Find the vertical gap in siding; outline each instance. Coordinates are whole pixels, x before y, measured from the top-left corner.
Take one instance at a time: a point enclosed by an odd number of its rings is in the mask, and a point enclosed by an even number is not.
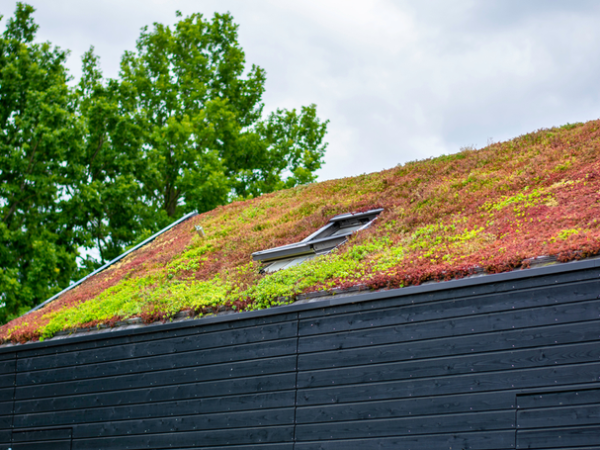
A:
[[[294,406],[293,421],[293,447],[295,450],[296,438],[296,413],[298,402],[298,375],[299,369],[298,365],[299,353],[299,313],[296,313],[296,322],[297,326],[296,331],[296,347],[295,351],[296,355],[295,370],[295,380],[294,384],[295,394]]]

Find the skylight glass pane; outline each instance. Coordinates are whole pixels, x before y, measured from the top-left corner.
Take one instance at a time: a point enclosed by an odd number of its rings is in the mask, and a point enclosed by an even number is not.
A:
[[[265,267],[264,271],[268,273],[272,273],[282,269],[295,266],[315,257],[313,253],[312,255],[305,255],[297,257],[289,258],[277,261]]]
[[[338,230],[330,236],[334,236],[350,234],[355,231],[363,227],[366,224],[358,224],[358,225],[342,228]]]
[[[293,259],[289,261],[285,268],[292,267],[296,265],[300,264],[315,257],[315,255],[306,255]]]
[[[265,272],[270,273],[275,272],[285,267],[289,261],[287,260],[281,260],[273,263],[265,267],[264,270]]]

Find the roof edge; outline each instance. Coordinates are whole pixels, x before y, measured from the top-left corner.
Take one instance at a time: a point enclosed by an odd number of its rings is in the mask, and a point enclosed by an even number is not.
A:
[[[169,323],[155,323],[134,327],[114,328],[99,332],[90,332],[66,336],[58,339],[49,339],[42,342],[28,342],[24,344],[7,344],[0,346],[0,354],[24,350],[36,349],[54,346],[73,344],[99,339],[125,336],[135,334],[148,334],[160,331],[174,330],[207,325],[301,312],[329,307],[387,299],[393,297],[399,297],[445,290],[477,286],[501,282],[600,268],[600,257],[596,256],[592,258],[526,269],[518,269],[508,272],[475,276],[423,285],[371,292],[363,292],[333,295],[307,300],[297,301],[291,304],[260,310],[233,313],[217,314],[194,319],[190,319]]]
[[[41,308],[55,300],[62,295],[72,289],[81,284],[89,278],[103,271],[126,256],[151,242],[164,233],[179,224],[199,214],[195,211],[190,213],[189,213],[151,236],[142,242],[118,256],[94,271],[46,300],[25,313],[23,317]]]

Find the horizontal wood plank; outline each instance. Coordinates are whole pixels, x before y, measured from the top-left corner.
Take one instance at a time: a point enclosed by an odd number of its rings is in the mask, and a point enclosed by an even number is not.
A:
[[[14,360],[16,357],[17,351],[18,350],[14,349],[13,350],[0,353],[0,361]]]
[[[15,386],[15,375],[14,373],[10,373],[8,374],[0,375],[0,388],[4,388],[13,387]]]
[[[24,358],[19,358],[18,366],[19,372],[74,366],[80,366],[88,364],[97,364],[110,361],[127,360],[152,356],[177,354],[204,349],[219,349],[223,351],[229,346],[234,346],[252,343],[279,340],[295,336],[297,325],[293,322],[284,322],[253,328],[234,329],[216,332],[174,337],[123,345],[115,347],[75,351],[53,355]]]
[[[294,353],[296,346],[296,339],[287,339],[278,341],[272,341],[235,346],[225,352],[218,348],[189,352],[120,361],[115,361],[91,365],[78,366],[40,371],[17,373],[17,385],[21,386],[45,383],[106,377],[113,377],[119,375],[188,367],[196,367],[232,361],[240,361],[281,356],[287,356]]]
[[[10,446],[12,450],[71,450],[71,439],[67,440],[44,441],[40,442],[28,442],[14,443]]]
[[[385,344],[474,334],[479,333],[517,329],[522,329],[553,324],[578,323],[600,318],[600,301],[595,300],[568,305],[563,305],[524,309],[477,316],[470,316],[448,320],[415,323],[393,326],[383,326],[375,321],[372,328],[353,331],[346,331],[328,335],[299,338],[299,353],[305,353],[330,350],[336,350]]]
[[[9,359],[1,361],[0,362],[0,375],[10,374],[14,374],[15,372],[16,365],[16,361],[13,357],[13,359]]]
[[[72,428],[52,428],[54,429],[34,430],[13,430],[13,442],[43,441],[71,439],[72,435]]]
[[[486,333],[472,334],[454,337],[446,337],[373,346],[351,348],[340,350],[303,354],[299,355],[298,367],[300,371],[306,371],[327,368],[364,365],[427,358],[486,352],[509,349],[534,348],[544,346],[595,341],[600,337],[600,320],[579,323],[575,327],[571,324],[552,325],[539,327]]]
[[[565,428],[549,428],[538,430],[518,430],[516,440],[518,448],[544,449],[555,448],[566,448],[588,446],[593,446],[599,444],[600,430],[600,425],[594,426],[581,426]]]
[[[15,390],[14,386],[9,388],[0,388],[0,405],[4,402],[12,402],[14,398]],[[13,383],[10,383],[9,386],[13,386]]]
[[[81,338],[77,340],[67,339],[54,341],[47,341],[44,346],[31,348],[27,347],[18,347],[19,358],[28,358],[49,355],[54,355],[91,349],[100,349],[110,347],[117,348],[121,346],[136,343],[158,341],[165,339],[194,335],[200,336],[221,331],[248,329],[281,322],[294,321],[297,316],[296,312],[284,314],[239,320],[226,321],[217,323],[205,323],[196,321],[192,319],[176,324],[153,324],[139,328],[127,330],[125,334],[116,336],[111,332],[86,336],[82,333]]]
[[[12,414],[13,410],[13,403],[12,399],[9,401],[0,403],[0,414],[4,415],[8,415]]]
[[[11,442],[11,438],[12,434],[11,430],[0,430],[0,444],[9,443]]]
[[[100,449],[123,450],[134,448],[152,448],[157,449],[183,447],[196,447],[217,446],[286,442],[291,442],[293,438],[293,426],[280,426],[278,427],[233,429],[229,430],[205,431],[169,433],[135,436],[124,436],[89,439],[73,439],[72,450],[96,450]]]
[[[266,443],[237,445],[213,446],[205,446],[201,447],[201,450],[268,450],[294,450],[294,443],[291,442],[287,443]],[[169,448],[169,450],[191,450],[188,448],[181,448],[175,449]]]
[[[91,379],[36,385],[17,387],[15,395],[17,400],[39,399],[51,397],[55,398],[77,394],[112,392],[123,390],[131,390],[169,385],[186,384],[205,381],[229,379],[284,373],[294,371],[296,361],[294,356],[285,356],[285,357],[254,360],[180,369],[155,371],[118,376],[110,378]]]
[[[422,290],[418,287],[404,288],[398,291],[402,295],[375,300],[363,301],[327,306],[323,308],[306,310],[298,313],[301,320],[317,317],[331,316],[369,311],[386,308],[394,308],[410,304],[430,303],[443,301],[449,299],[457,299],[469,297],[479,297],[497,294],[513,294],[521,291],[534,290],[539,288],[573,286],[582,283],[598,281],[600,273],[597,267],[582,270],[537,276],[512,280],[495,279],[487,278],[491,282],[464,287],[456,287],[449,283],[440,284],[432,286],[434,290],[427,292],[414,292]],[[439,289],[442,285],[446,288]]]
[[[514,411],[500,411],[428,416],[395,418],[327,423],[315,423],[298,425],[296,429],[296,438],[301,441],[382,437],[440,433],[456,433],[474,431],[488,431],[514,429],[515,425],[515,416]]]
[[[493,372],[515,369],[537,368],[549,366],[595,362],[600,360],[600,341],[581,344],[575,344],[511,351],[497,352],[413,361],[403,361],[398,363],[376,364],[298,373],[298,388],[307,388],[353,384],[363,384],[405,379],[417,379],[421,378],[462,374]]]
[[[514,449],[515,437],[515,430],[496,431],[465,433],[439,434],[414,436],[408,436],[381,438],[373,438],[349,440],[334,440],[315,442],[300,442],[296,444],[295,450],[347,450],[351,449],[370,450],[396,450],[400,449],[421,450],[461,449],[486,450]]]
[[[54,398],[25,401],[16,401],[15,406],[15,414],[22,414],[49,411],[55,412],[91,408],[122,405],[149,404],[164,402],[172,402],[176,400],[199,399],[237,395],[294,389],[295,373],[276,375],[268,375],[261,377],[256,377],[169,386],[129,391],[118,391],[113,393],[89,394],[78,396]]]
[[[314,318],[307,320],[301,320],[299,326],[299,335],[303,337],[313,335],[372,328],[374,326],[390,326],[407,324],[415,322],[457,318],[468,316],[485,315],[505,311],[560,304],[569,304],[589,300],[596,299],[600,292],[600,280],[595,280],[572,285],[549,287],[503,294],[492,294],[479,297],[451,298],[441,302],[422,304],[411,304],[394,308],[371,311],[362,311],[357,313]]]
[[[137,420],[127,420],[123,421],[81,424],[74,428],[74,438],[88,438],[112,436],[126,436],[173,432],[183,432],[201,430],[215,431],[220,430],[231,430],[237,428],[262,427],[286,425],[292,425],[294,421],[294,411],[293,407],[282,409],[274,409],[262,410],[259,404],[255,404],[255,408],[250,411],[213,414],[192,415],[184,416],[179,414],[175,417],[162,417],[157,419]]]
[[[553,406],[562,406],[595,403],[600,404],[600,389],[594,388],[589,389],[572,390],[568,390],[553,392],[545,392],[526,394],[521,394],[517,396],[517,402],[518,408],[539,408]]]
[[[379,383],[309,389],[299,389],[298,394],[298,406],[311,405],[342,403],[412,397],[422,397],[465,393],[488,392],[512,389],[523,389],[546,386],[556,386],[583,383],[591,383],[600,380],[600,363],[591,363],[583,365],[574,364],[569,366],[541,368],[490,373],[449,376],[415,380],[407,380]]]
[[[364,402],[345,404],[324,405],[297,408],[296,416],[298,424],[313,423],[321,423],[338,421],[361,420],[413,416],[448,414],[466,412],[475,412],[495,410],[511,410],[515,408],[515,392],[493,392],[487,393],[417,398],[406,398],[395,400],[382,400],[371,402]]]
[[[180,417],[199,414],[215,414],[222,412],[234,413],[240,411],[258,411],[262,409],[293,407],[295,400],[295,392],[290,390],[267,393],[256,393],[223,397],[196,398],[189,400],[181,400],[170,402],[160,402],[92,408],[63,411],[58,415],[54,412],[25,414],[15,416],[15,426],[32,428],[51,425],[68,425],[118,421],[132,419],[142,419],[171,417]]]
[[[600,404],[588,405],[566,406],[551,408],[519,410],[517,414],[518,429],[539,428],[547,428],[584,425],[600,425]]]
[[[4,429],[8,429],[12,427],[13,420],[13,416],[8,414],[11,414],[12,406],[12,402],[9,406],[8,404],[6,409],[1,409],[3,405],[0,405],[0,414],[6,414],[8,415],[1,415],[0,418],[0,430]]]

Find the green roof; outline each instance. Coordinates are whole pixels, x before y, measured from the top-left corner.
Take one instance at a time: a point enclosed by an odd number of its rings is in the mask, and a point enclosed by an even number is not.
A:
[[[600,254],[600,120],[542,130],[478,150],[464,150],[455,154],[405,164],[381,172],[311,184],[220,207],[212,211],[189,218],[41,308],[0,327],[0,338],[3,343],[47,339],[62,331],[114,325],[135,317],[146,323],[168,320],[184,310],[194,317],[226,310],[240,311],[268,308],[295,301],[302,293],[356,288],[378,290],[459,278],[476,273],[495,273],[528,267],[533,257],[548,256],[562,262]],[[299,242],[340,214],[361,212],[377,208],[384,209],[370,227],[357,232],[333,252],[278,272],[261,274],[261,264],[252,260],[253,252]],[[203,227],[203,235],[195,226]]]

